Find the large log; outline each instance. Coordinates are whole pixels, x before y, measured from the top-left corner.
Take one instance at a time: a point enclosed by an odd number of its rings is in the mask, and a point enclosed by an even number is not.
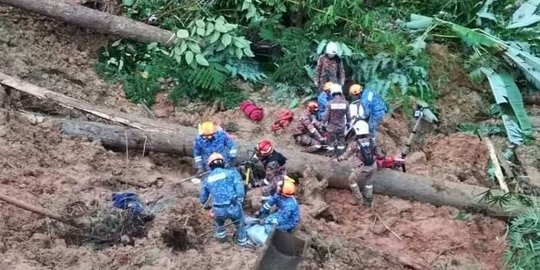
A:
[[[428,203],[438,206],[451,206],[469,211],[485,213],[489,215],[501,217],[514,216],[522,212],[521,209],[506,211],[496,205],[489,205],[481,200],[483,193],[487,192],[488,188],[455,182],[431,179],[390,170],[382,170],[374,174],[375,186],[375,192],[381,194]],[[121,126],[90,122],[39,116],[25,113],[26,117],[35,123],[52,122],[61,126],[61,130],[66,134],[79,137],[84,137],[99,141],[106,146],[123,150],[127,146],[131,149],[144,149],[152,151],[171,153],[191,156],[193,138],[197,135],[197,129],[189,127],[178,127],[176,133],[164,133],[157,131],[144,131]],[[347,179],[354,165],[350,163],[332,161],[325,157],[304,153],[286,148],[279,148],[281,152],[289,158],[287,166],[289,171],[299,175],[309,166],[316,168],[319,179],[328,179],[329,187],[348,189]],[[253,143],[239,139],[239,150],[253,149]],[[246,159],[248,154],[241,151],[240,159]],[[501,195],[501,191],[493,191],[495,195]]]
[[[0,0],[0,4],[8,5],[14,7],[39,14],[82,27],[91,29],[101,33],[114,35],[142,42],[157,42],[161,44],[168,45],[174,40],[175,36],[172,32],[123,17],[117,16],[102,12],[79,5],[59,0]]]
[[[44,118],[40,121],[57,121],[62,127],[63,132],[67,134],[99,140],[106,146],[125,149],[127,140],[128,147],[132,149],[145,149],[151,151],[172,153],[191,156],[193,139],[197,134],[197,129],[114,111],[110,109],[97,106],[48,90],[7,75],[0,72],[0,83],[41,99],[52,100],[68,108],[78,109],[105,119],[135,128],[135,129],[89,122],[50,118]],[[459,183],[421,177],[389,170],[382,170],[375,174],[375,192],[412,200],[429,203],[439,206],[445,205],[472,211],[483,212],[493,216],[512,216],[520,213],[522,209],[516,209],[510,212],[505,211],[496,205],[488,205],[481,200],[483,193],[488,192],[487,188]],[[288,171],[292,172],[299,176],[309,166],[317,169],[319,179],[328,179],[328,187],[348,189],[347,179],[355,165],[349,162],[338,163],[325,157],[301,152],[294,146],[279,146],[281,152],[288,157]],[[253,149],[255,142],[238,139],[240,159],[247,159],[247,150]],[[501,195],[500,191],[492,191],[496,195]],[[255,140],[263,138],[252,138]]]

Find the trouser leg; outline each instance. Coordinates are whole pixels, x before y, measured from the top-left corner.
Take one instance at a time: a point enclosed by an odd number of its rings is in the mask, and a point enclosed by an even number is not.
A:
[[[374,171],[370,168],[368,169],[364,169],[360,174],[359,179],[360,179],[359,183],[360,189],[362,193],[365,200],[364,199],[364,204],[369,207],[371,207],[371,204],[373,200],[373,179],[371,176],[373,172]]]
[[[321,147],[320,142],[319,142],[307,134],[303,134],[299,135],[296,135],[294,136],[295,140],[296,143],[303,146],[308,146],[308,149],[307,147],[306,152],[314,152],[320,149]]]
[[[225,220],[223,217],[219,216],[215,216],[214,219],[215,231],[215,235],[214,235],[217,240],[221,242],[225,241],[227,236],[225,226]]]
[[[336,146],[337,151],[337,155],[342,155],[345,151],[346,144],[345,139],[344,131],[342,131],[335,134],[337,135],[336,139],[337,147]]]
[[[355,205],[359,204],[362,200],[362,195],[360,191],[360,189],[358,185],[358,181],[359,173],[356,171],[354,171],[349,177],[349,185],[353,195],[354,199],[354,203]]]
[[[236,229],[236,240],[239,245],[244,245],[248,242],[247,231],[245,227],[244,221],[244,217],[242,208],[238,205],[236,212],[236,218],[232,220],[234,224]]]
[[[335,156],[336,152],[335,153],[337,138],[338,134],[335,132],[329,132],[329,138],[327,144],[327,149],[329,156]]]

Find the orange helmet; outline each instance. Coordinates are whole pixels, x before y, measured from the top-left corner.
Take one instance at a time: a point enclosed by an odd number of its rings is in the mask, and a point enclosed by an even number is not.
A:
[[[209,156],[207,164],[210,166],[213,165],[223,165],[224,163],[224,159],[222,155],[220,153],[214,152]]]
[[[359,95],[362,91],[363,89],[361,85],[359,84],[354,84],[350,86],[349,90],[349,94],[355,96]]]
[[[307,104],[307,109],[308,107],[309,112],[314,113],[318,111],[319,110],[319,106],[317,102],[313,101],[312,101]]]
[[[272,142],[266,139],[263,139],[257,144],[256,148],[257,152],[261,154],[262,156],[266,156],[272,153],[273,149]]]
[[[328,91],[332,89],[333,85],[333,83],[331,82],[326,82],[323,86],[323,90],[326,91]]]
[[[285,176],[285,179],[277,183],[277,189],[280,194],[284,196],[292,197],[295,193],[295,181],[291,178],[287,176]]]

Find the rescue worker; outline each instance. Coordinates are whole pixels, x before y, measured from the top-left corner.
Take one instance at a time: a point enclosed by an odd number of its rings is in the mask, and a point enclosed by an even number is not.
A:
[[[266,170],[267,165],[271,162],[276,160],[279,165],[279,166],[284,168],[285,164],[286,164],[287,158],[277,151],[274,148],[270,140],[266,139],[264,139],[260,141],[259,142],[255,148],[255,150],[256,158],[261,161]]]
[[[262,189],[262,200],[268,200],[269,196],[274,195],[277,189],[277,183],[285,179],[286,175],[285,169],[281,167],[277,161],[272,161],[267,165],[266,170],[266,178],[263,180],[265,185]]]
[[[345,150],[345,133],[346,125],[349,121],[348,108],[348,103],[343,95],[343,93],[340,85],[334,84],[331,90],[332,99],[328,105],[328,112],[325,117],[323,121],[323,126],[326,126],[326,129],[329,134],[328,145],[327,150],[331,156],[336,154],[338,155],[342,154]]]
[[[321,122],[324,118],[327,112],[327,107],[328,103],[332,100],[331,90],[334,84],[331,82],[326,82],[323,87],[323,91],[319,94],[317,101],[319,105],[319,109],[317,113],[317,120]]]
[[[207,121],[199,125],[199,134],[194,141],[193,145],[193,154],[196,166],[198,170],[196,174],[201,175],[210,170],[207,164],[208,158],[212,153],[217,152],[221,154],[224,158],[226,167],[234,166],[237,158],[237,146],[233,139],[223,130],[218,128],[211,122]]]
[[[296,228],[300,221],[300,209],[297,201],[294,196],[295,188],[294,180],[288,178],[279,182],[277,185],[277,192],[265,202],[261,208],[255,214],[256,217],[261,219],[260,223],[265,225],[265,232],[270,233],[274,225],[277,229],[286,232],[293,232]],[[270,210],[274,206],[278,207],[276,211],[270,214]]]
[[[307,105],[306,111],[302,115],[298,124],[295,132],[293,136],[296,142],[300,145],[305,146],[309,146],[306,151],[310,152],[314,152],[321,148],[324,143],[326,142],[326,138],[322,136],[320,130],[322,126],[320,121],[317,120],[315,116],[319,108],[318,104],[314,101],[310,101]]]
[[[385,103],[381,96],[373,90],[368,88],[364,90],[360,84],[354,84],[350,86],[349,91],[350,94],[353,99],[359,99],[363,108],[365,117],[369,125],[369,130],[370,136],[374,139],[376,139],[379,124],[383,120],[385,115],[388,111]]]
[[[355,154],[360,164],[354,170],[349,177],[349,184],[354,197],[353,205],[358,205],[364,198],[364,206],[371,207],[373,196],[373,185],[372,178],[370,177],[376,168],[376,160],[385,158],[379,148],[375,146],[373,139],[369,135],[369,126],[365,121],[359,120],[354,124],[353,129],[356,135],[355,137],[355,141],[348,146],[346,152],[336,160],[341,161],[345,160],[354,154]],[[361,189],[363,193],[363,197],[362,194]]]
[[[319,57],[315,71],[314,81],[315,87],[319,88],[324,86],[326,82],[331,82],[339,84],[344,86],[345,80],[345,74],[344,65],[342,60],[337,54],[338,47],[336,42],[329,42],[326,46],[325,54]]]
[[[225,221],[229,219],[233,222],[236,228],[237,243],[242,246],[247,244],[248,240],[247,233],[244,224],[244,217],[242,205],[245,193],[244,186],[240,175],[236,169],[225,169],[225,162],[224,158],[220,153],[214,152],[208,159],[208,165],[211,171],[207,177],[202,182],[202,186],[199,199],[201,204],[205,205],[211,195],[212,199],[212,206],[211,206],[215,224],[215,236],[220,242],[224,242],[227,237],[225,226]]]

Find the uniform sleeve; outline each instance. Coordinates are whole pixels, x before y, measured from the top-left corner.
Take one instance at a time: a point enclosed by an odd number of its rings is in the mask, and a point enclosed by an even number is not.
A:
[[[356,146],[357,148],[357,143],[355,142],[348,145],[346,151],[338,158],[345,160],[349,158],[355,151]]]
[[[346,123],[350,123],[351,121],[351,117],[349,113],[348,113],[350,109],[350,103],[346,101],[345,100],[346,105],[346,109],[347,113],[345,114],[346,116]]]
[[[314,78],[314,82],[316,85],[319,81],[320,83],[320,75],[322,70],[323,64],[323,60],[322,56],[320,56],[317,62],[317,65],[315,71]]]
[[[209,195],[209,190],[208,185],[206,181],[204,181],[202,185],[201,191],[200,193],[199,200],[201,204],[205,204],[207,202]]]
[[[361,98],[360,96],[362,106],[363,106],[364,111],[364,115],[366,118],[371,116],[371,112],[373,103],[373,96],[374,94],[371,89],[366,89],[363,91],[367,91],[364,93],[362,93]]]
[[[340,79],[340,84],[343,86],[345,83],[345,79],[346,79],[344,67],[343,61],[344,60],[340,59],[339,66],[339,72],[340,76],[339,81]]]
[[[264,215],[268,214],[272,207],[273,206],[277,203],[278,198],[277,195],[273,195],[262,205],[260,210],[259,212]]]
[[[199,169],[205,167],[203,166],[202,155],[202,151],[201,147],[198,142],[198,137],[194,140],[193,145],[193,154],[196,167]]]
[[[310,133],[315,134],[319,139],[323,137],[321,135],[319,132],[315,127],[310,117],[303,117],[301,120],[303,125],[308,129]]]
[[[227,149],[229,149],[229,153],[228,153],[230,157],[234,159],[235,158],[237,157],[237,143],[231,138],[230,138],[228,134],[225,134],[225,141]]]
[[[239,199],[243,200],[245,196],[245,192],[244,185],[242,178],[240,174],[236,169],[232,169],[231,172],[232,176],[234,179],[234,185],[236,193],[236,197]]]

